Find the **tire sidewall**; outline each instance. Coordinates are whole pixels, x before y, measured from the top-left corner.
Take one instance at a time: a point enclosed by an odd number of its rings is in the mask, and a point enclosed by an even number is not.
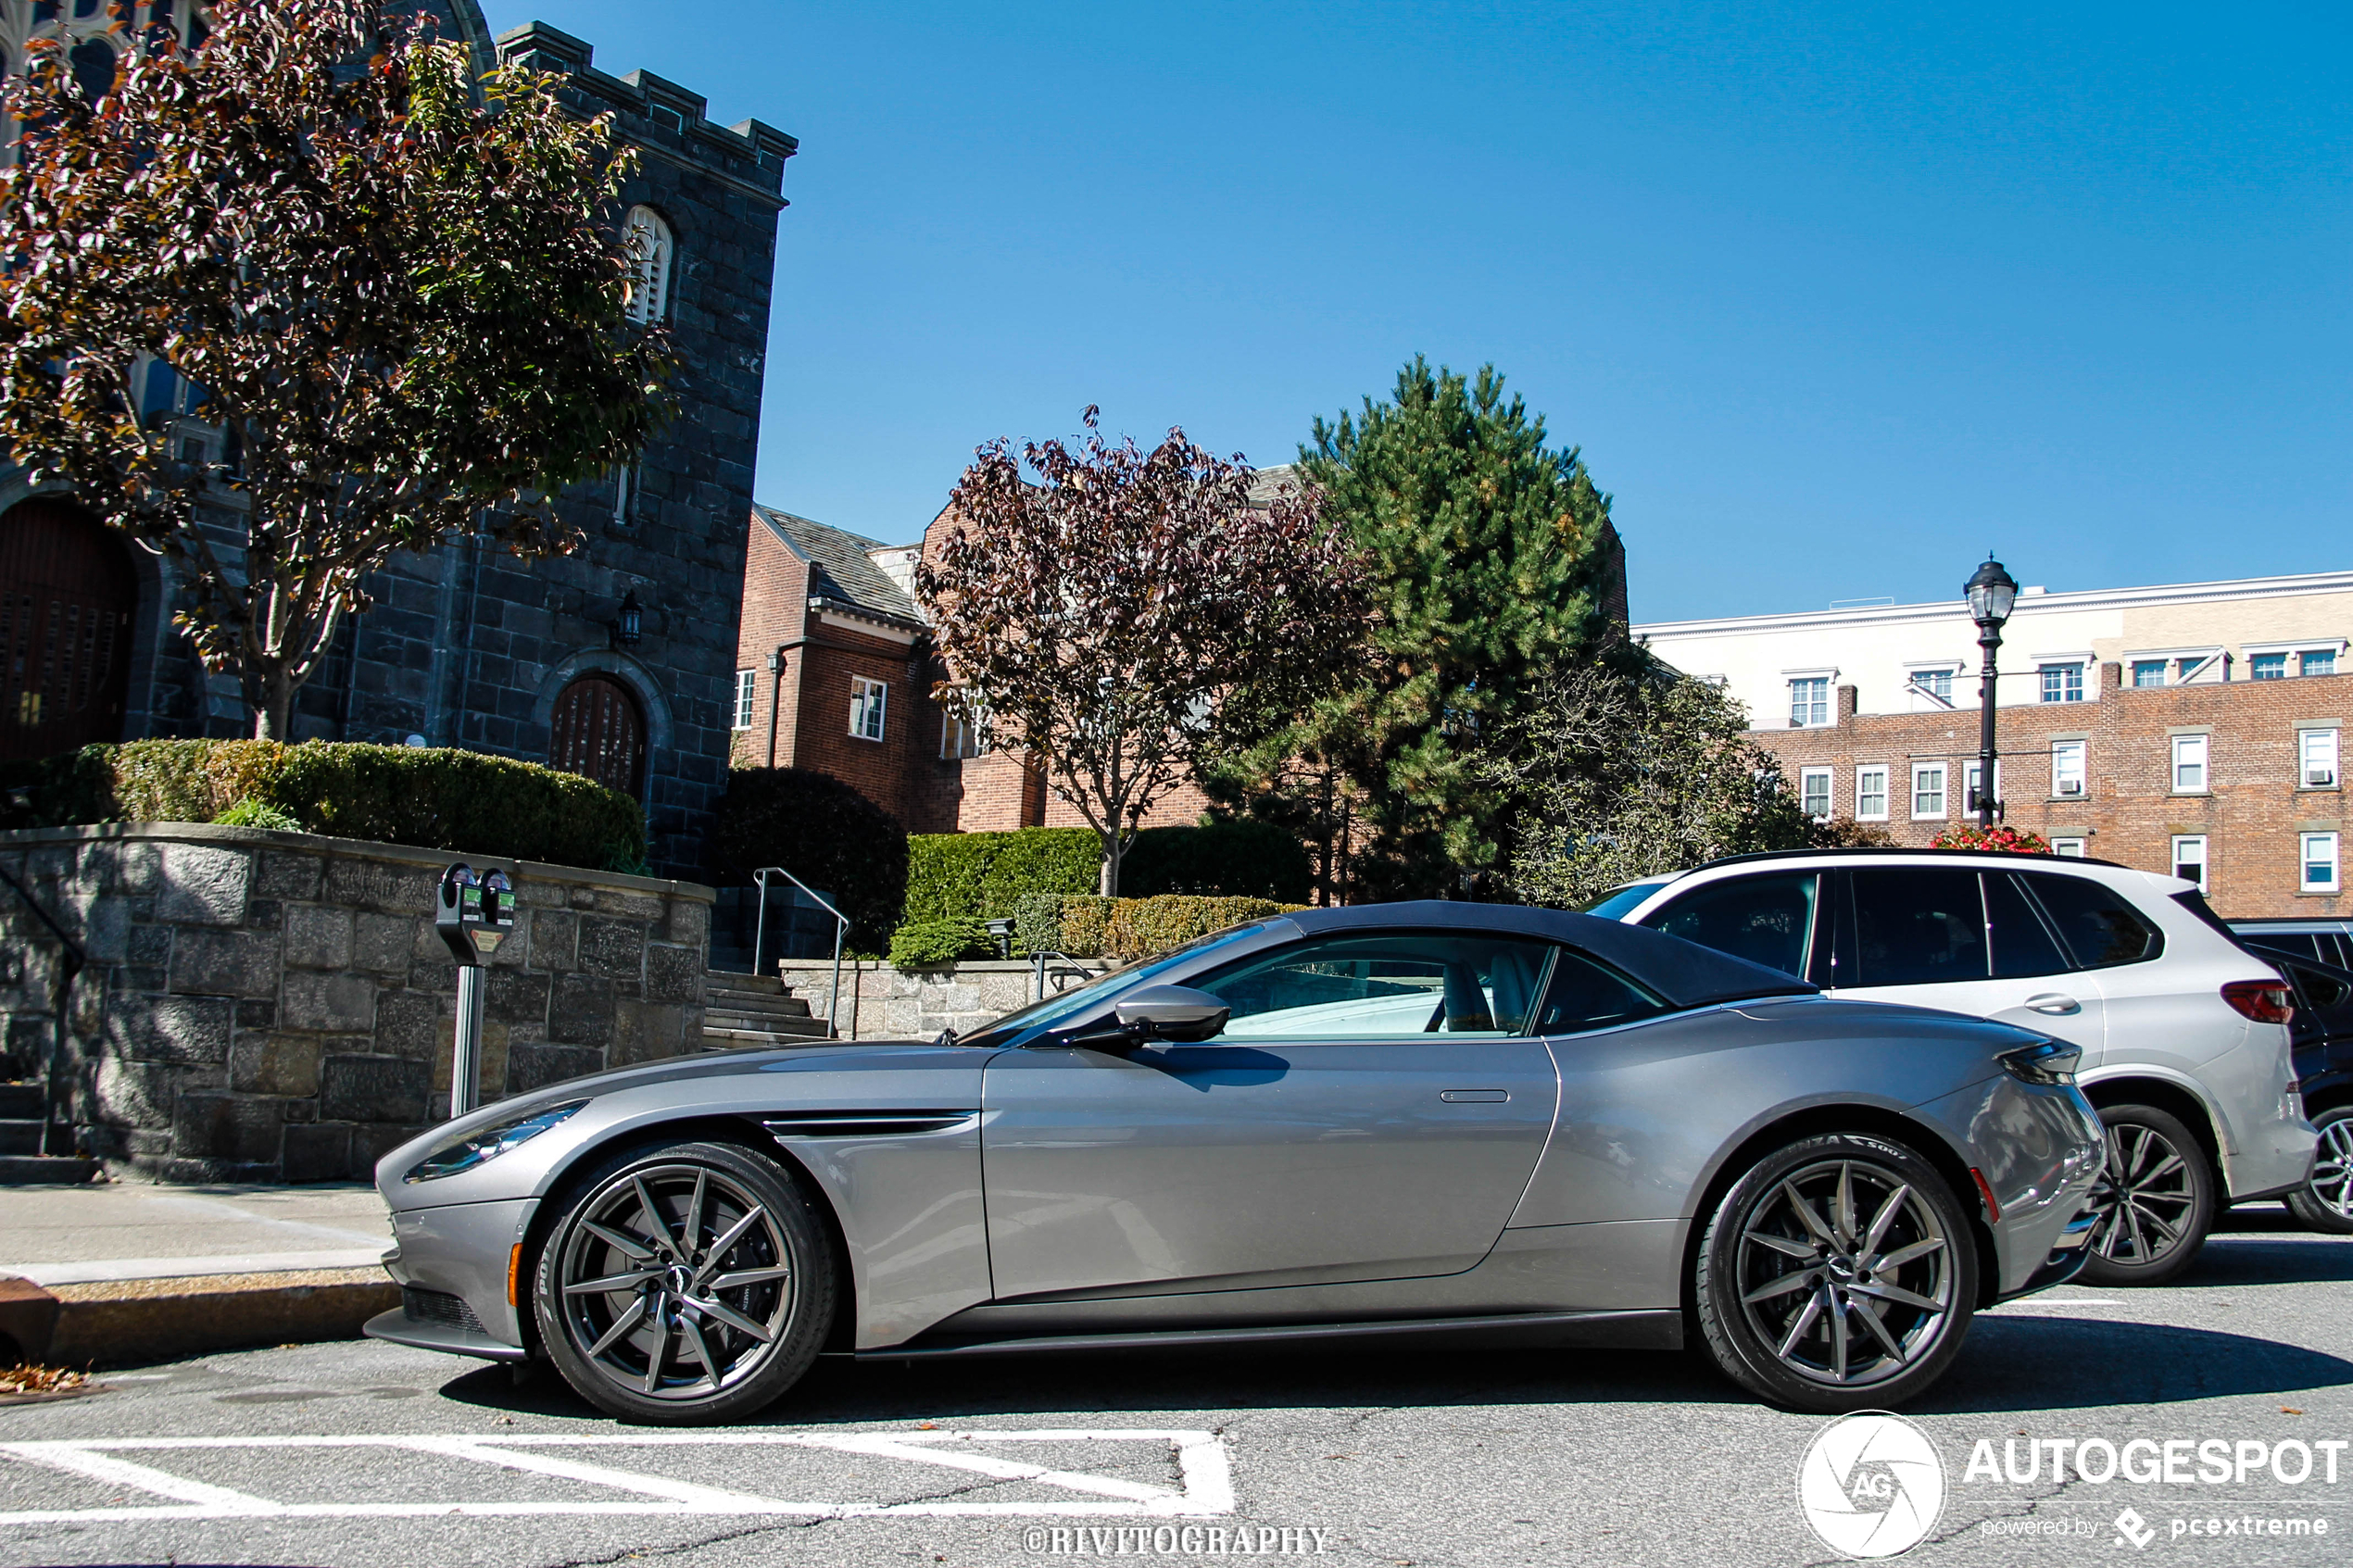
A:
[[[1943,1376],[1959,1352],[1979,1298],[1978,1245],[1971,1219],[1946,1180],[1912,1148],[1876,1135],[1843,1133],[1803,1137],[1764,1155],[1733,1182],[1709,1217],[1698,1253],[1693,1298],[1706,1348],[1719,1368],[1744,1387],[1782,1407],[1822,1414],[1892,1408],[1919,1395]],[[1940,1340],[1927,1355],[1893,1378],[1847,1389],[1818,1383],[1791,1372],[1752,1329],[1737,1298],[1743,1216],[1760,1196],[1793,1172],[1829,1159],[1866,1160],[1892,1168],[1934,1210],[1948,1237],[1953,1280],[1952,1305]]]
[[[2115,1287],[2141,1287],[2167,1284],[2190,1267],[2201,1251],[2219,1211],[2219,1173],[2202,1144],[2178,1116],[2159,1107],[2133,1103],[2102,1108],[2099,1111],[2104,1129],[2140,1125],[2166,1138],[2183,1158],[2190,1172],[2195,1199],[2189,1217],[2190,1239],[2153,1263],[2118,1263],[2094,1252],[2077,1277],[2081,1283]]]
[[[775,1400],[803,1376],[827,1338],[837,1303],[832,1251],[806,1181],[787,1165],[729,1142],[645,1143],[619,1152],[567,1184],[552,1203],[559,1216],[544,1236],[533,1273],[532,1311],[543,1347],[564,1380],[588,1402],[623,1420],[658,1424],[703,1424],[743,1419]],[[572,1342],[560,1311],[559,1268],[588,1199],[631,1172],[683,1163],[703,1163],[744,1184],[771,1207],[791,1254],[793,1302],[779,1348],[756,1374],[734,1386],[698,1399],[658,1399],[620,1387],[588,1362]]]

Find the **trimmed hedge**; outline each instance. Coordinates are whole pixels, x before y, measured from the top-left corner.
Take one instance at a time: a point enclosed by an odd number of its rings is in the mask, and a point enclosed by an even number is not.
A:
[[[1035,827],[1007,832],[916,834],[907,839],[904,921],[910,924],[960,917],[987,919],[1013,917],[1017,902],[1027,894],[1091,894],[1099,884],[1100,841],[1092,830]]]
[[[983,922],[968,917],[956,918],[902,925],[891,936],[888,953],[890,964],[900,969],[941,967],[966,959],[994,959],[999,955],[996,944]]]
[[[57,826],[116,822],[214,822],[235,809],[275,812],[314,834],[595,869],[639,866],[646,851],[644,819],[636,801],[580,776],[535,764],[472,751],[312,741],[297,745],[249,740],[155,740],[95,746],[0,772],[0,785],[25,787],[32,797],[31,821],[16,825]]]
[[[706,852],[707,872],[718,886],[749,885],[754,870],[778,865],[835,900],[853,923],[845,939],[846,951],[881,952],[898,924],[908,883],[910,839],[900,823],[851,786],[827,774],[799,769],[740,769],[730,773],[727,794],[720,802]]]
[[[1056,951],[1073,958],[1104,957],[1126,960],[1147,958],[1233,925],[1304,908],[1303,904],[1249,897],[1169,895],[1138,898],[1112,898],[1081,895],[1060,897],[1050,913],[1042,897],[1026,900],[1016,919],[1021,938],[1028,951]]]
[[[1306,901],[1312,884],[1312,868],[1307,847],[1289,831],[1253,821],[1224,821],[1187,826],[1147,829],[1139,833],[1122,862],[1120,887],[1123,897],[1148,897],[1167,894],[1248,897],[1291,902]]]

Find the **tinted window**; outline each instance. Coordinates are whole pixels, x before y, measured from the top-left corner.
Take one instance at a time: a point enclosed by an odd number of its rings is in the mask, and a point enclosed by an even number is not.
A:
[[[1577,908],[1577,912],[1591,914],[1598,918],[1619,919],[1665,885],[1663,879],[1627,884]]]
[[[1984,913],[1976,872],[1936,868],[1857,869],[1851,874],[1856,913],[1857,985],[1875,986],[1982,981],[1989,977]]]
[[[1664,933],[1802,978],[1807,972],[1818,878],[1814,872],[1793,872],[1737,878],[1699,886],[1641,922]]]
[[[2108,967],[2154,959],[2163,950],[2160,932],[2120,895],[2086,878],[2030,873],[2021,878],[2050,915],[2077,962],[2085,967]]]
[[[1350,935],[1313,939],[1244,960],[1190,983],[1219,997],[1232,1010],[1222,1038],[1371,1040],[1445,1034],[1495,1037],[1523,1033],[1551,950],[1543,942],[1465,934]]]
[[[2321,949],[2324,937],[2310,934],[2252,931],[2236,933],[2238,939],[2248,947],[2296,958],[2332,961],[2333,955]]]
[[[1983,873],[1983,889],[1994,975],[1997,978],[2022,978],[2063,972],[2071,966],[2025,896],[2007,872]]]
[[[1562,949],[1556,960],[1554,973],[1533,1032],[1549,1035],[1570,1034],[1629,1022],[1667,1010],[1661,999],[1614,972],[1575,952]]]

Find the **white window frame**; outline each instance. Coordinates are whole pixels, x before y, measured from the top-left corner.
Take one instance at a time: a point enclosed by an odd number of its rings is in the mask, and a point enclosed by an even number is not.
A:
[[[1835,721],[1835,695],[1830,675],[1793,675],[1788,679],[1790,729],[1808,729],[1832,727]],[[1818,706],[1809,703],[1805,710],[1809,717],[1800,718],[1798,693],[1801,686],[1820,688],[1819,721],[1810,718]]]
[[[886,737],[888,684],[854,674],[851,678],[851,694],[849,734],[853,737],[881,743]]]
[[[2340,851],[2339,833],[2332,830],[2299,833],[2298,891],[2308,893],[2336,893],[2341,891]],[[2309,872],[2324,861],[2329,874],[2324,882],[2312,881]]]
[[[1834,812],[1833,771],[1831,767],[1803,767],[1799,772],[1799,797],[1802,811],[1817,822],[1828,822]],[[1814,785],[1818,782],[1822,809],[1818,811],[1812,810],[1808,803],[1815,794]]]
[[[2210,867],[2208,836],[2204,834],[2174,835],[2171,841],[2170,873],[2179,876],[2184,865],[2194,865],[2198,872],[2195,877],[2185,878],[2195,884],[2201,895],[2208,890]],[[2190,853],[2191,847],[2195,847],[2193,858],[2184,859],[2185,853]]]
[[[2252,681],[2266,681],[2290,678],[2295,672],[2289,666],[2289,661],[2296,656],[2284,651],[2268,651],[2247,655],[2247,680]],[[2274,674],[2261,673],[2259,667],[2263,660],[2275,659],[2280,661],[2278,672]]]
[[[2073,704],[2087,700],[2086,667],[2082,661],[2071,659],[2056,659],[2039,663],[2036,668],[2038,702],[2048,704]],[[2047,688],[2046,675],[2055,672],[2061,674],[2061,696],[2055,697],[2045,695]],[[2071,671],[2073,676],[2075,696],[2065,696],[2066,674]]]
[[[985,713],[975,713],[969,718],[951,709],[943,709],[940,758],[949,760],[963,760],[986,755],[991,749]]]
[[[2306,669],[2307,662],[2315,656],[2325,657],[2330,662],[2330,668],[2325,673],[2329,675],[2335,675],[2342,664],[2342,654],[2335,648],[2322,647],[2299,650],[2296,656],[2296,678],[2306,678],[2320,673]]]
[[[2211,792],[2211,749],[2209,734],[2176,734],[2170,738],[2171,769],[2170,777],[2171,793],[2178,795],[2204,795]],[[2189,784],[2183,783],[2186,769],[2196,769],[2198,782]]]
[[[2332,727],[2305,727],[2297,731],[2297,776],[2299,788],[2322,789],[2338,787],[2340,783],[2338,729]]]
[[[1859,765],[1856,771],[1855,797],[1855,819],[1859,822],[1886,822],[1889,818],[1891,769],[1887,764]],[[1875,796],[1879,804],[1876,810],[1868,809],[1868,802]]]
[[[2129,661],[2125,669],[2129,684],[2135,689],[2160,689],[2171,684],[2171,661],[2161,658],[2152,659],[2135,659]],[[2153,683],[2145,683],[2138,679],[2143,669],[2154,669],[2158,678]]]
[[[2064,836],[2048,839],[2053,855],[2059,858],[2084,858],[2086,854],[2085,840],[2081,837]]]
[[[2056,740],[2050,743],[2052,777],[2051,791],[2053,797],[2079,798],[2088,796],[2088,742],[2077,740]],[[2071,781],[2073,788],[2066,787]]]
[[[736,671],[736,682],[731,728],[737,733],[753,728],[759,671],[755,668],[747,668]]]
[[[1947,786],[1949,778],[1947,764],[1941,762],[1915,763],[1911,765],[1910,819],[1914,821],[1944,821],[1949,817],[1950,796]],[[1936,804],[1933,809],[1922,810],[1921,802],[1924,795],[1933,795]],[[1931,788],[1923,789],[1923,781],[1933,777]]]
[[[1957,706],[1950,688],[1963,672],[1963,666],[1957,663],[1908,665],[1905,692],[1927,702],[1931,711],[1953,710]],[[1941,675],[1947,689],[1940,694],[1931,684]]]

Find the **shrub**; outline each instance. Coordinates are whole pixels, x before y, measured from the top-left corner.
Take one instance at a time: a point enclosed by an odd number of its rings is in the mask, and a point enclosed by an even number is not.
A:
[[[1939,833],[1931,841],[1931,847],[1943,849],[1974,849],[2043,855],[2051,854],[2049,843],[2031,831],[1998,825],[1988,830],[1971,823],[1948,828]]]
[[[1020,898],[1038,893],[1072,894],[1091,893],[1099,884],[1100,841],[1090,829],[1027,828],[1010,832],[921,834],[909,838],[904,919],[912,923],[963,916],[983,919],[1013,917]]]
[[[286,812],[249,797],[240,799],[214,819],[214,824],[281,831],[300,831],[300,823]]]
[[[908,882],[910,839],[899,822],[851,786],[827,774],[799,769],[742,769],[730,773],[727,794],[720,803],[706,855],[708,874],[719,885],[749,885],[754,870],[779,865],[834,900],[852,922],[844,948],[874,952],[885,947],[900,919]]]
[[[30,785],[36,826],[115,822],[214,822],[244,801],[276,811],[302,831],[480,855],[598,869],[618,857],[641,861],[646,848],[642,812],[635,800],[582,777],[527,762],[454,748],[412,748],[351,743],[170,740],[94,746],[33,765]]]
[[[1808,834],[1810,847],[1830,848],[1869,847],[1893,847],[1897,843],[1891,831],[1882,824],[1859,822],[1852,817],[1838,816],[1813,824]]]
[[[1165,895],[1154,897],[1113,899],[1102,944],[1102,955],[1127,960],[1147,958],[1227,927],[1303,907],[1263,898]]]
[[[900,969],[939,967],[965,959],[996,959],[999,950],[984,922],[967,916],[904,924],[891,935],[888,957],[894,966]]]
[[[1306,847],[1289,831],[1253,821],[1223,821],[1194,826],[1143,829],[1123,859],[1119,890],[1124,897],[1148,897],[1166,894],[1249,897],[1301,903],[1308,897],[1313,871]]]

